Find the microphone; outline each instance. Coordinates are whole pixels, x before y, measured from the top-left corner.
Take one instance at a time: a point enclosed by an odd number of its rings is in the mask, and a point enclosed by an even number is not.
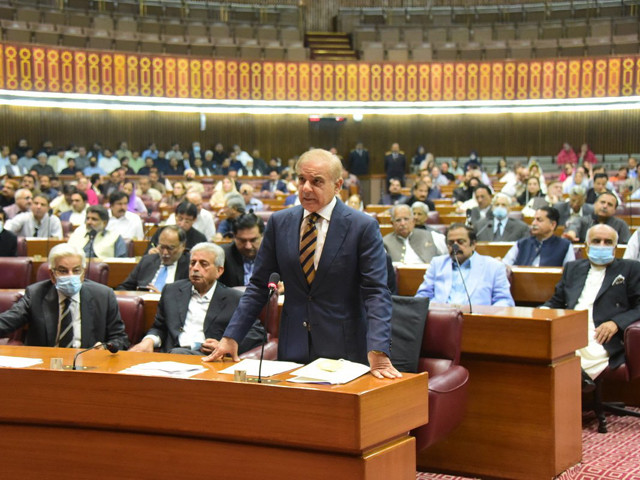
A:
[[[82,354],[95,349],[99,348],[103,348],[107,350],[111,353],[114,354],[118,352],[119,348],[110,342],[106,343],[100,342],[95,345],[89,348],[82,350],[75,355],[72,366],[71,370],[77,370],[76,365],[77,358]]]
[[[460,248],[457,243],[453,243],[452,248],[452,256],[458,268],[458,271],[468,300],[470,312],[468,313],[472,314],[472,306],[470,296],[465,282],[464,277],[461,271],[460,264],[457,258],[457,254],[460,252]]]
[[[269,280],[267,285],[269,290],[266,311],[265,317],[268,322],[269,318],[270,302],[272,296],[277,290],[277,286],[280,280],[280,276],[276,271],[270,275]],[[265,344],[266,344],[268,339],[267,336],[268,335],[266,322],[264,328],[264,336],[262,345],[261,350],[259,364],[259,369],[257,382],[262,384],[261,370],[263,361]]]
[[[472,211],[471,209],[467,209],[466,212],[466,223],[468,226],[472,226],[471,215],[472,215]]]
[[[487,222],[476,234],[476,237],[479,237],[480,233],[481,233],[488,228],[492,230],[493,230],[493,222],[489,221],[491,222]],[[457,247],[457,244],[456,245]],[[458,248],[459,250],[459,247]],[[455,252],[455,249],[454,250]]]

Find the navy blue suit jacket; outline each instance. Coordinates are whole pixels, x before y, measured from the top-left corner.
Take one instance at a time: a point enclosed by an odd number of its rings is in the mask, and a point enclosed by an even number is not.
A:
[[[306,363],[320,357],[342,358],[367,364],[367,351],[378,350],[389,354],[391,333],[391,297],[387,285],[386,256],[378,224],[373,218],[347,207],[338,199],[332,215],[314,281],[310,287],[307,283],[299,261],[299,242],[303,208],[299,206],[277,212],[270,217],[254,267],[253,276],[224,335],[237,341],[242,338],[266,302],[268,293],[267,284],[271,273],[278,272],[285,284],[285,300],[282,312],[279,336],[279,359]]]

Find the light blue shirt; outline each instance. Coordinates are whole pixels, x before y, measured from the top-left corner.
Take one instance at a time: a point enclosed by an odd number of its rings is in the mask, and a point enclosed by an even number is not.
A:
[[[460,305],[469,303],[465,287],[464,285],[466,284],[471,271],[471,262],[472,256],[460,265],[460,271],[455,261],[452,261],[452,284],[447,303],[451,304]],[[464,284],[463,283],[460,273],[462,273],[462,277],[464,277]]]

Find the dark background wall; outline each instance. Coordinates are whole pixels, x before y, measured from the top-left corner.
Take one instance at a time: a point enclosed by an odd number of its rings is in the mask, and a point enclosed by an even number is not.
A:
[[[301,153],[310,146],[328,148],[335,145],[344,156],[360,139],[371,152],[375,162],[374,171],[380,172],[383,154],[393,142],[399,142],[402,149],[411,157],[418,145],[423,145],[436,156],[466,156],[474,149],[482,156],[510,156],[555,155],[566,140],[578,148],[583,141],[589,143],[595,153],[640,153],[640,111],[582,112],[531,114],[406,116],[366,115],[362,122],[355,122],[350,116],[345,123],[310,123],[306,115],[206,115],[206,131],[200,132],[200,116],[194,113],[120,112],[81,110],[28,108],[0,106],[0,143],[14,146],[19,138],[23,137],[36,147],[48,139],[56,145],[65,145],[72,142],[89,146],[96,140],[111,148],[116,148],[120,140],[127,140],[132,149],[144,149],[149,141],[155,141],[161,149],[167,149],[174,140],[185,146],[198,139],[207,149],[220,140],[227,148],[236,142],[248,151],[259,148],[264,159],[277,156],[285,160]]]

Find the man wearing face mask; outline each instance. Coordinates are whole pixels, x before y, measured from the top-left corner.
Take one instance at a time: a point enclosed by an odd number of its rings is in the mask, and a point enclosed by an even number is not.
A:
[[[511,200],[509,196],[502,193],[496,193],[493,198],[492,203],[492,218],[488,216],[480,221],[475,225],[478,241],[513,242],[529,236],[529,228],[527,224],[520,220],[508,217]]]
[[[27,287],[24,296],[9,310],[0,315],[0,335],[6,335],[28,324],[25,345],[34,346],[88,348],[99,342],[109,342],[119,349],[126,349],[129,345],[114,293],[109,287],[84,279],[86,258],[82,250],[67,244],[59,244],[52,248],[49,253],[50,279],[35,283]]]
[[[583,372],[583,391],[593,390],[594,386],[592,381],[608,366],[613,369],[619,367],[624,361],[624,330],[640,317],[640,263],[635,261],[615,258],[615,250],[618,240],[618,233],[608,225],[598,224],[587,230],[586,251],[588,259],[580,259],[565,265],[561,281],[556,285],[553,297],[545,303],[543,307],[563,309],[587,310],[589,321],[588,345],[576,352],[580,356]]]

